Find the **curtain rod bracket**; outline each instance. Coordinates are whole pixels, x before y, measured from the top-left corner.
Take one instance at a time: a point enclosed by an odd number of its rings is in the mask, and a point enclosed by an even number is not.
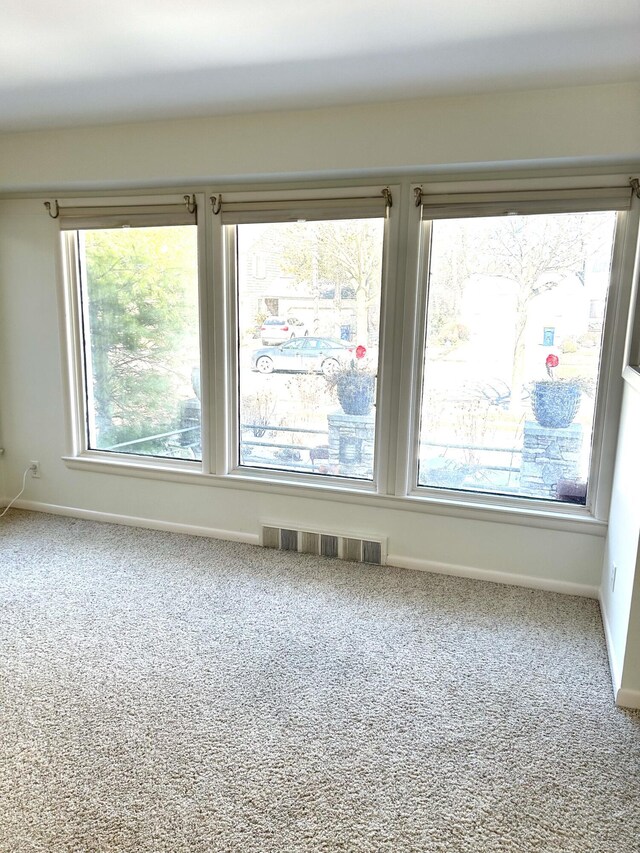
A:
[[[52,219],[56,219],[59,217],[60,213],[59,205],[57,200],[54,200],[55,210],[55,214],[51,214],[52,203],[49,201],[44,202],[44,205],[47,210],[49,215]]]
[[[195,194],[191,195],[192,196],[186,195],[183,196],[187,210],[189,214],[195,214],[197,210],[197,204]]]
[[[218,196],[212,195],[210,198],[212,209],[214,215],[218,215],[220,213],[222,204],[222,196],[220,193]]]
[[[640,198],[640,180],[637,178],[630,178],[629,182],[633,192],[637,198]]]
[[[380,191],[382,195],[383,195],[387,209],[391,208],[393,203],[392,200],[392,194],[389,188],[390,187],[386,187]]]
[[[422,204],[422,188],[417,186],[414,190],[415,206],[419,208]]]

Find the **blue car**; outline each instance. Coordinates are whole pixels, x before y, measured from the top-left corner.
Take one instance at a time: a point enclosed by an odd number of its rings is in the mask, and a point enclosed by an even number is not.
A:
[[[318,337],[299,337],[276,346],[270,346],[255,350],[252,354],[252,370],[266,375],[275,371],[319,373],[329,376],[342,366],[346,366],[354,360],[363,356],[365,351],[363,347],[334,338]]]

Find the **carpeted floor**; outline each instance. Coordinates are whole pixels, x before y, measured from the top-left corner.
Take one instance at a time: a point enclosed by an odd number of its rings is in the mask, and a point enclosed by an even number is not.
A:
[[[430,853],[629,853],[640,850],[640,715],[614,708],[598,605],[595,601],[390,568],[370,567],[216,541],[14,511],[0,525],[0,851],[171,853],[327,851],[426,851]]]

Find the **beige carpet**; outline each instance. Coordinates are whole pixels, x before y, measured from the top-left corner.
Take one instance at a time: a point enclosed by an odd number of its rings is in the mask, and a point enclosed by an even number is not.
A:
[[[477,853],[629,853],[640,850],[640,715],[614,708],[601,624],[596,602],[518,588],[262,550],[254,547],[13,511],[0,525],[0,851],[205,853],[211,851],[354,851]]]

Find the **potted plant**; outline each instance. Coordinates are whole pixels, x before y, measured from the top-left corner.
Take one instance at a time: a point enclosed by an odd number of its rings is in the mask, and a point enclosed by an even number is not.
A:
[[[567,428],[573,421],[579,409],[583,387],[583,382],[579,379],[557,379],[553,372],[560,362],[556,354],[548,354],[545,364],[549,379],[537,381],[533,384],[531,401],[534,417],[541,426],[549,428]]]
[[[334,371],[330,378],[330,382],[335,388],[338,399],[345,414],[361,416],[368,415],[373,407],[375,396],[375,382],[376,376],[375,372],[353,359],[352,361]],[[366,348],[362,346],[357,346],[355,352],[356,359],[361,362],[366,353]]]

